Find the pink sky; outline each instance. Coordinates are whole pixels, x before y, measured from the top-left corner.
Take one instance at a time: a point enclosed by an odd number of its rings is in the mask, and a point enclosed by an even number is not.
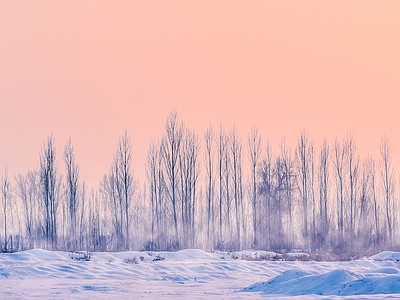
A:
[[[386,135],[390,137],[395,162],[400,168],[400,20],[400,1],[2,1],[0,7],[0,168],[8,167],[11,177],[39,166],[39,154],[44,141],[52,132],[55,136],[60,170],[64,168],[62,160],[63,147],[71,136],[81,170],[81,176],[90,186],[97,187],[102,177],[109,169],[119,137],[126,128],[132,139],[134,155],[134,170],[140,180],[144,182],[144,167],[150,139],[162,136],[167,115],[173,108],[177,110],[179,118],[202,137],[209,122],[217,129],[220,123],[229,128],[235,123],[244,142],[251,127],[258,126],[265,142],[269,138],[275,148],[285,134],[292,149],[302,129],[306,128],[318,147],[325,136],[332,144],[337,135],[342,140],[350,131],[354,134],[360,155],[378,155],[381,136]]]

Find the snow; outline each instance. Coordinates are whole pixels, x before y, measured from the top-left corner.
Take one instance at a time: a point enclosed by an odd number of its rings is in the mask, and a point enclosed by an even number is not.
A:
[[[74,253],[36,249],[15,253],[0,253],[0,299],[53,299],[57,298],[68,299],[72,298],[89,299],[130,299],[134,298],[153,299],[287,299],[371,299],[384,298],[391,299],[400,298],[399,252],[386,251],[365,259],[343,262],[287,261],[280,260],[278,254],[273,252],[248,250],[237,252],[220,252],[210,253],[194,249],[189,249],[176,252],[132,251],[113,253],[92,253],[89,260],[82,259],[89,253]],[[286,257],[302,257],[303,254],[291,254]],[[260,260],[264,258],[276,258],[272,261]]]
[[[378,261],[390,261],[399,262],[400,260],[400,252],[388,251],[384,251],[370,257],[369,259],[375,260]]]

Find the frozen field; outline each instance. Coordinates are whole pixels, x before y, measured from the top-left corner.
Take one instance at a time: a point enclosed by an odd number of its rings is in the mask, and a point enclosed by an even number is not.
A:
[[[0,299],[27,299],[31,298],[46,299],[183,299],[293,299],[379,299],[383,298],[392,299],[400,298],[400,283],[399,266],[400,254],[395,252],[384,252],[369,258],[347,262],[254,261],[255,257],[269,254],[264,252],[244,251],[232,254],[222,252],[209,253],[198,250],[184,250],[177,252],[144,252],[94,253],[89,261],[79,260],[80,255],[66,252],[55,252],[36,249],[12,254],[0,254]]]

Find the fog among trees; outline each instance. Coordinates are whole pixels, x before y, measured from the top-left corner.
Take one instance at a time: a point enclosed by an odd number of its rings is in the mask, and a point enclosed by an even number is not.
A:
[[[39,154],[39,168],[10,178],[6,167],[0,177],[1,190],[0,215],[0,247],[2,251],[15,251],[36,248],[59,250],[119,251],[132,249],[145,250],[176,250],[186,248],[198,248],[206,250],[237,250],[251,248],[278,251],[294,250],[365,253],[385,249],[400,249],[398,223],[400,192],[391,153],[390,140],[384,136],[380,142],[380,158],[362,157],[358,155],[356,137],[349,135],[344,140],[325,141],[320,145],[316,145],[306,130],[300,131],[296,145],[288,145],[284,138],[275,150],[255,127],[244,137],[239,136],[236,128],[210,127],[203,133],[199,134],[186,127],[174,110],[167,116],[163,138],[150,141],[147,157],[145,182],[138,182],[131,167],[134,146],[128,133],[124,132],[117,142],[115,154],[98,187],[88,187],[80,180],[79,163],[76,159],[72,139],[67,142],[64,149],[55,149],[53,135],[47,138]]]

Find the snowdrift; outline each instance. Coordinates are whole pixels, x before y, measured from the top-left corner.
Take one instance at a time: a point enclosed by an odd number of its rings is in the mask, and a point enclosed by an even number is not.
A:
[[[369,258],[369,259],[377,261],[390,261],[399,262],[400,260],[400,252],[388,251],[384,251],[370,257]]]
[[[313,294],[320,295],[336,295],[340,296],[359,295],[388,294],[396,294],[400,293],[400,276],[393,274],[393,269],[389,269],[386,274],[384,270],[376,271],[371,274],[360,274],[344,269],[339,269],[321,274],[312,274],[298,270],[293,270],[287,271],[267,282],[257,283],[245,288],[244,291],[253,291],[262,292],[266,294],[292,296]],[[374,275],[379,272],[381,275]]]
[[[270,280],[253,284],[243,289],[243,291],[252,292],[260,292],[267,295],[284,296],[315,295],[334,295],[338,296],[371,295],[399,294],[400,298],[400,280],[399,269],[400,253],[391,251],[385,251],[365,259],[357,261],[337,263],[343,266],[347,265],[351,268],[344,268],[336,269],[326,272],[321,272],[320,268],[308,268],[302,267],[308,271],[301,269],[293,269],[285,271]],[[381,264],[369,264],[368,261],[385,262]],[[353,271],[352,269],[358,269],[358,272]]]

